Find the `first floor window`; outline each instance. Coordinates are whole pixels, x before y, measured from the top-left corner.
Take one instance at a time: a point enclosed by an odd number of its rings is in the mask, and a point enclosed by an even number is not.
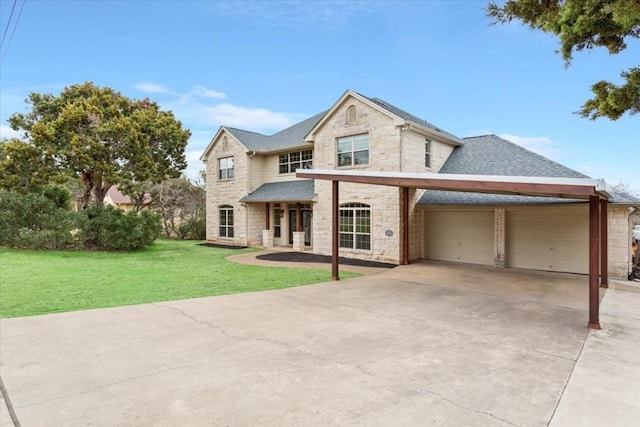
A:
[[[337,163],[339,167],[361,165],[365,165],[369,164],[369,138],[367,134],[338,138],[337,143]]]
[[[425,139],[425,167],[427,168],[431,168],[431,142],[429,139]]]
[[[344,248],[366,250],[371,250],[371,210],[369,205],[358,203],[343,204],[340,208],[339,217],[339,247]]]
[[[234,178],[234,161],[233,157],[228,157],[224,158],[219,158],[219,179],[223,180],[230,179]]]
[[[224,205],[219,208],[219,237],[232,238],[234,237],[234,216],[233,207],[229,205]]]
[[[276,205],[274,209],[274,238],[280,238],[281,236],[281,219],[283,214],[283,210],[281,209],[280,205]]]

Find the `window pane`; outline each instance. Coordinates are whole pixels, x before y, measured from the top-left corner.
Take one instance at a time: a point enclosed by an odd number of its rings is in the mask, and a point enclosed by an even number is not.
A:
[[[338,166],[351,166],[352,164],[352,160],[351,162],[352,156],[350,152],[349,153],[339,154],[338,157]]]
[[[302,159],[305,160],[311,160],[312,158],[312,152],[311,150],[307,150],[302,152]]]
[[[361,150],[368,150],[369,146],[368,135],[359,135],[354,138],[353,149],[354,151]]]
[[[300,152],[294,152],[289,154],[290,158],[290,162],[298,162],[300,159]]]
[[[359,151],[354,153],[354,163],[355,165],[359,165],[368,164],[369,162],[369,151]]]
[[[338,153],[341,153],[350,152],[352,148],[352,143],[351,139],[339,139],[338,142]]]
[[[339,246],[343,248],[353,248],[353,235],[351,234],[343,234],[341,233],[339,237]]]
[[[220,226],[219,229],[219,236],[222,237],[226,237],[226,227]]]
[[[232,168],[227,170],[227,178],[231,179],[232,178],[234,177],[234,171]]]
[[[302,164],[302,169],[311,169],[313,168],[313,164],[312,161],[308,160],[310,161],[304,161]]]
[[[370,248],[370,235],[368,235],[356,234],[356,244],[355,248],[358,249],[369,250]]]
[[[287,163],[288,161],[288,155],[286,154],[282,154],[280,155],[279,156],[279,163]]]
[[[289,168],[287,164],[281,164],[279,167],[279,173],[282,174],[287,173],[289,172]]]

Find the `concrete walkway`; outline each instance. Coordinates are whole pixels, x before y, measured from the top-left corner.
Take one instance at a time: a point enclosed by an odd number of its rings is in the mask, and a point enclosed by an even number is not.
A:
[[[583,276],[527,272],[421,262],[349,280],[272,291],[0,320],[0,373],[20,424],[27,426],[256,426],[397,425],[490,426],[601,425],[635,426],[640,416],[640,293],[618,288],[603,291],[601,311],[602,331],[587,330],[588,306],[587,279]],[[12,425],[5,407],[0,413],[2,426]]]

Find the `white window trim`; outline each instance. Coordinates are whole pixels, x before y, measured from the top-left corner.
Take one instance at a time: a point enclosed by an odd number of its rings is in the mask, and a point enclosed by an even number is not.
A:
[[[433,145],[431,140],[427,138],[425,140],[425,168],[430,169],[432,169],[433,161],[432,163],[433,158],[432,154]]]
[[[369,134],[367,133],[363,133],[361,134],[351,135],[337,138],[335,143],[336,151],[336,168],[361,168],[370,166],[371,154]],[[359,137],[362,136],[367,136],[367,150],[354,150],[354,146],[355,138]],[[362,152],[367,151],[367,163],[355,164],[355,153]],[[351,156],[351,164],[347,165],[340,165],[339,162],[340,154],[345,154],[350,152]],[[350,151],[339,152],[339,146],[341,141],[345,141],[350,139],[351,149]]]
[[[344,251],[364,253],[371,253],[373,248],[372,229],[373,231],[372,220],[373,218],[371,206],[367,204],[356,202],[358,203],[344,203],[339,206],[339,216],[342,211],[346,211],[348,210],[354,212],[352,226],[354,231],[345,233],[339,231],[339,250]],[[357,232],[357,217],[355,213],[358,211],[369,211],[369,233]],[[367,249],[356,247],[357,239],[357,235],[369,237],[369,248]],[[347,247],[341,246],[340,237],[343,234],[348,234],[352,236],[353,244],[351,247]],[[339,227],[340,225],[340,217],[339,219]]]
[[[218,212],[219,216],[218,233],[219,238],[224,239],[233,239],[235,235],[234,225],[235,223],[235,217],[234,210],[233,206],[229,205],[223,205],[218,207]],[[231,225],[228,224],[229,220],[229,212],[231,213],[232,221]],[[223,212],[225,213],[225,223],[223,224],[222,220]],[[225,230],[224,236],[220,231]],[[231,236],[229,236],[229,230],[231,230]]]
[[[296,164],[300,164],[300,169],[313,169],[313,150],[309,149],[310,150],[304,150],[296,151],[285,153],[278,155],[278,174],[280,175],[291,174],[295,173],[296,169],[292,170],[292,166]],[[291,162],[291,154],[299,154],[300,160]],[[307,154],[305,153],[310,153],[310,158],[303,160],[303,154]],[[287,165],[287,172],[281,172],[281,166]],[[282,156],[287,156],[287,162],[282,162],[281,160]]]
[[[235,162],[233,156],[218,158],[218,180],[225,181],[234,179],[235,175],[234,172]],[[231,160],[231,167],[223,168],[223,163],[227,163],[228,160]],[[225,166],[230,166],[228,165],[225,164]],[[231,173],[228,172],[231,171]],[[223,173],[224,170],[224,175]]]

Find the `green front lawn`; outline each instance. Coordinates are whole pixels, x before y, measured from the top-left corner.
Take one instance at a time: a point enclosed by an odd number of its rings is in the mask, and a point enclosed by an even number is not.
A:
[[[224,260],[229,255],[253,251],[257,249],[232,250],[198,246],[197,242],[160,240],[149,248],[129,253],[116,253],[73,251],[28,251],[0,248],[0,317],[13,317],[117,306],[284,288],[332,280],[330,269],[289,268],[265,267],[235,264]],[[344,278],[358,276],[353,273],[341,272]]]

